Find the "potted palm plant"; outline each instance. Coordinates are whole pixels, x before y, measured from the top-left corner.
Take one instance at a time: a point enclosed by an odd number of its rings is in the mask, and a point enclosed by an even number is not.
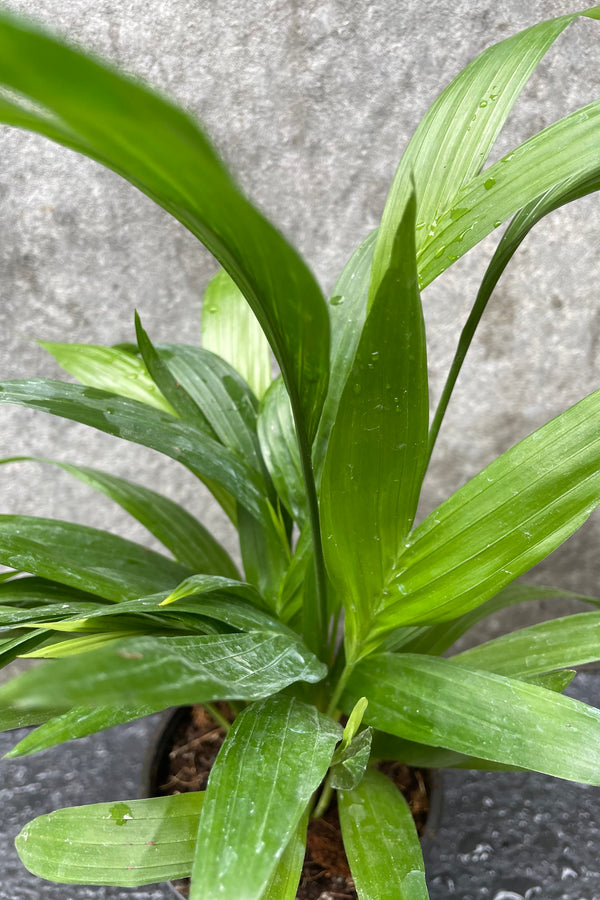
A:
[[[600,7],[541,23],[484,51],[446,88],[423,119],[398,167],[379,228],[353,252],[327,302],[305,262],[262,214],[244,197],[200,127],[180,110],[145,87],[6,14],[0,17],[0,119],[75,149],[122,175],[179,220],[212,251],[222,267],[204,296],[202,346],[154,343],[136,315],[134,341],[117,347],[49,342],[45,347],[79,383],[32,378],[0,382],[0,401],[70,419],[154,450],[183,464],[210,489],[238,531],[242,571],[191,513],[160,494],[94,468],[51,462],[119,504],[163,543],[164,554],[99,529],[36,516],[0,516],[0,562],[9,569],[0,583],[1,663],[23,656],[47,659],[1,688],[0,726],[39,725],[9,755],[24,755],[177,705],[200,704],[224,720],[216,704],[227,701],[235,716],[203,792],[58,810],[27,825],[16,842],[23,861],[36,875],[64,883],[139,885],[191,874],[191,898],[295,898],[309,817],[319,817],[336,796],[344,843],[358,897],[423,899],[428,895],[419,843],[407,804],[373,763],[382,758],[418,765],[517,767],[589,784],[600,784],[600,712],[562,694],[577,665],[600,659],[598,600],[585,598],[593,610],[537,625],[456,654],[454,642],[487,615],[540,594],[515,580],[568,538],[600,503],[599,391],[591,394],[509,449],[415,526],[423,478],[466,352],[492,291],[519,244],[543,215],[600,187],[600,102],[566,116],[484,169],[496,138],[526,80],[554,41],[575,18],[600,19]],[[463,331],[442,397],[430,421],[426,342],[420,291],[508,219]],[[271,377],[271,350],[282,375]]]

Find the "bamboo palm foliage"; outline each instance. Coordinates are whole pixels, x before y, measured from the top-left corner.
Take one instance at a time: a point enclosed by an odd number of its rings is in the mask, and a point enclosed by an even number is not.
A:
[[[58,811],[29,823],[16,841],[22,860],[35,874],[66,883],[140,885],[192,874],[191,900],[292,900],[296,894],[309,815],[337,790],[344,842],[360,899],[423,900],[427,895],[420,848],[406,803],[371,763],[381,755],[413,763],[525,768],[589,784],[600,784],[600,712],[562,695],[575,666],[600,658],[600,600],[584,597],[592,610],[528,628],[454,655],[453,642],[482,618],[512,604],[564,592],[516,584],[518,578],[568,538],[600,503],[600,390],[588,396],[495,460],[415,527],[416,510],[427,465],[465,354],[495,285],[527,232],[547,213],[600,187],[600,100],[563,118],[486,168],[489,153],[521,90],[552,43],[575,18],[600,19],[600,7],[541,23],[484,51],[443,91],[420,124],[398,167],[379,228],[352,255],[327,301],[301,257],[241,193],[198,123],[145,87],[7,15],[0,15],[0,121],[37,132],[114,170],[166,209],[210,249],[223,268],[206,289],[201,346],[153,343],[137,316],[132,346],[43,345],[78,383],[32,378],[0,383],[0,401],[70,419],[160,452],[185,466],[206,484],[238,530],[243,571],[192,514],[157,492],[92,468],[44,459],[120,505],[163,545],[163,553],[93,528],[30,516],[0,515],[0,562],[10,569],[0,581],[0,661],[25,656],[48,659],[0,688],[0,727],[38,726],[8,754],[19,757],[174,705],[230,700],[241,710],[223,745],[204,794],[96,805]],[[430,426],[426,342],[420,292],[467,251],[511,217],[483,280]],[[271,351],[282,374],[272,379]],[[9,457],[5,469],[32,459]]]

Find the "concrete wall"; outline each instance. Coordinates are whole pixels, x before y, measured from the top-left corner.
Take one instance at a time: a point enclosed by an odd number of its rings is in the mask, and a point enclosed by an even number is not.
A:
[[[541,19],[573,10],[564,0],[435,3],[340,0],[273,0],[266,2],[226,0],[8,0],[9,9],[34,16],[59,33],[153,83],[200,117],[245,189],[307,257],[326,291],[356,244],[376,226],[397,161],[419,119],[444,85],[481,49]],[[31,339],[111,343],[131,338],[134,306],[155,340],[196,341],[201,292],[216,267],[210,257],[183,228],[117,176],[34,135],[0,129],[0,331],[2,378],[57,373],[56,368]],[[599,385],[600,301],[598,294],[600,201],[591,197],[552,215],[526,242],[500,284],[467,363],[435,455],[424,501],[427,508],[446,496],[501,451]],[[219,534],[226,534],[226,521],[184,471],[143,450],[36,413],[1,409],[0,454],[35,453],[95,465],[160,486],[208,520]],[[504,151],[569,111],[600,95],[600,22],[577,21],[548,54],[511,117],[500,146]],[[68,517],[143,539],[143,533],[106,502],[51,470],[0,468],[1,511]],[[437,398],[455,342],[495,242],[490,240],[425,292],[433,395]],[[600,569],[597,550],[600,521],[598,517],[533,575],[537,580],[594,593]]]

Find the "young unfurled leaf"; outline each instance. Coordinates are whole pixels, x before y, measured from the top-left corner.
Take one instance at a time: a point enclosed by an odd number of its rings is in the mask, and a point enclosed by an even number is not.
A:
[[[363,777],[370,757],[372,737],[372,729],[368,727],[356,734],[345,748],[339,748],[333,756],[329,777],[329,783],[332,788],[344,791],[352,790],[357,786]]]

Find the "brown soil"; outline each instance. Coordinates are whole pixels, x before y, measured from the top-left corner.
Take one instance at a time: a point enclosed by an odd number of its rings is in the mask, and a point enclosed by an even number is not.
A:
[[[171,751],[158,771],[154,794],[168,795],[205,789],[210,771],[225,736],[224,729],[216,723],[201,706],[189,707],[189,714],[182,719],[174,734]],[[336,800],[321,819],[311,821],[308,829],[306,855],[297,900],[358,900],[351,876],[341,836]],[[419,834],[423,833],[429,809],[429,792],[428,774],[396,762],[382,762],[377,767],[392,780],[405,796],[413,813]],[[189,897],[189,879],[173,882],[182,897]],[[227,704],[219,703],[215,706],[225,718],[232,722],[233,715]]]

